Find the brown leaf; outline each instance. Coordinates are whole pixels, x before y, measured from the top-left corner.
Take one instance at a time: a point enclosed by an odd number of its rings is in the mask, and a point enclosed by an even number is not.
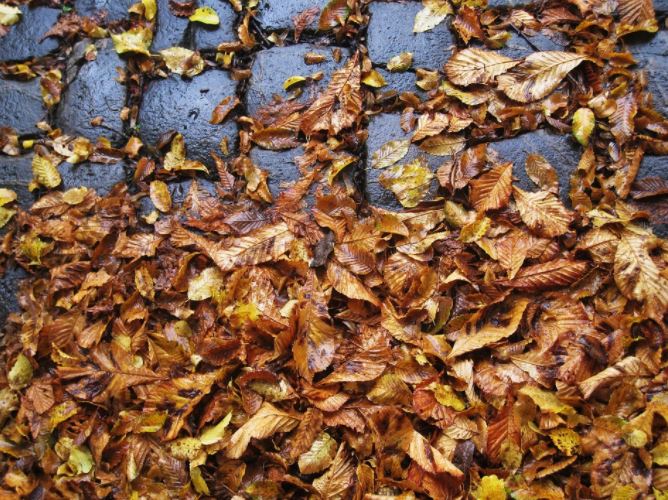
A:
[[[517,274],[514,279],[499,281],[501,285],[528,291],[536,291],[553,288],[558,288],[567,286],[573,283],[582,277],[586,272],[589,266],[586,261],[577,261],[566,259],[558,259],[546,263],[536,264],[520,270]]]
[[[329,0],[329,1],[322,11],[319,21],[318,28],[321,31],[328,31],[334,28],[338,25],[343,25],[350,12],[347,0]]]
[[[214,109],[211,117],[210,124],[220,124],[226,119],[228,115],[234,108],[240,104],[239,99],[235,96],[226,96]]]
[[[488,84],[492,82],[494,78],[506,72],[517,65],[522,61],[512,59],[496,52],[473,48],[467,48],[456,53],[445,65],[445,71],[448,78],[453,84],[466,86],[474,84]]]
[[[318,16],[320,12],[320,8],[316,6],[304,10],[291,18],[295,27],[294,32],[295,43],[298,43],[300,37],[302,33]]]
[[[367,301],[380,308],[380,301],[358,278],[344,267],[335,261],[329,261],[327,269],[327,276],[334,289],[343,295],[349,298],[363,300]]]
[[[513,195],[515,200],[523,222],[533,231],[539,235],[550,238],[562,235],[567,232],[572,219],[572,215],[563,205],[556,196],[551,193],[544,191],[533,193],[526,192],[514,186]]]
[[[505,207],[509,202],[512,186],[512,175],[513,163],[506,163],[496,167],[471,182],[471,200],[479,213],[483,213],[489,210],[495,210]]]
[[[527,156],[525,167],[526,172],[529,178],[542,190],[555,194],[559,194],[559,180],[557,172],[544,157],[538,154],[532,153]]]

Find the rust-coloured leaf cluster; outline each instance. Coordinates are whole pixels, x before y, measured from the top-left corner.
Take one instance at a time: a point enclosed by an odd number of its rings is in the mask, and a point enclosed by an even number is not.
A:
[[[362,45],[349,56],[312,101],[285,100],[241,119],[241,154],[227,162],[214,153],[216,172],[190,158],[181,134],[167,134],[152,157],[136,137],[122,149],[53,133],[35,147],[34,184],[44,194],[27,212],[16,208],[14,193],[0,190],[0,220],[7,225],[1,252],[32,273],[19,289],[21,310],[7,320],[0,366],[0,495],[4,498],[399,498],[560,499],[565,498],[668,499],[668,371],[667,366],[668,244],[653,234],[646,209],[668,190],[665,179],[637,177],[644,153],[668,153],[668,122],[655,109],[623,37],[658,28],[650,0],[574,0],[542,3],[531,10],[493,10],[476,1],[425,0],[413,27],[418,33],[450,21],[461,43],[441,72],[415,71],[424,98],[408,92],[392,98],[408,140],[390,139],[367,160],[404,209],[389,210],[366,203],[352,172],[361,160],[368,117],[386,106],[373,90],[382,85]],[[566,187],[560,184],[557,168],[537,153],[519,165],[500,158],[486,143],[542,127],[575,135],[583,154]],[[89,158],[108,163],[123,157],[133,159],[133,179],[102,196],[85,186],[61,191],[58,163]],[[164,62],[146,57],[141,22],[115,38],[116,50],[133,52],[135,71],[196,75],[205,65],[197,53],[183,49],[162,53]],[[295,18],[295,39],[313,21],[341,41],[356,36],[366,21],[366,3],[334,0],[321,12],[310,8]],[[252,163],[250,147],[284,151],[300,145],[300,178],[273,196],[267,184],[272,172]],[[560,32],[571,39],[565,51],[539,51],[518,60],[498,52],[512,33]],[[259,35],[250,28],[255,6],[232,1],[246,17],[239,30],[239,45],[221,47],[221,62],[252,47]],[[227,121],[241,102],[233,95],[216,106],[211,123]],[[192,180],[184,203],[173,201],[168,184],[176,179]],[[46,99],[58,100],[59,76],[52,72],[43,78]],[[412,146],[443,160],[433,172],[423,156],[404,160]],[[413,56],[404,52],[389,62],[400,72],[410,68]],[[523,169],[535,188],[518,187],[515,177]],[[194,16],[190,2],[170,2],[177,11]],[[215,192],[204,190],[201,177],[215,178]],[[139,206],[148,199],[156,210],[141,216]],[[60,32],[77,32],[61,21]],[[665,215],[665,200],[654,209]]]

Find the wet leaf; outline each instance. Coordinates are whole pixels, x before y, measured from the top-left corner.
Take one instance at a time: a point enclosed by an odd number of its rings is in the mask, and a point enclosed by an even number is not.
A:
[[[559,180],[557,172],[543,156],[536,154],[529,154],[526,161],[525,168],[528,177],[542,190],[555,194],[559,194]]]
[[[21,16],[21,12],[19,8],[0,3],[0,25],[7,26],[11,26],[19,22]]]
[[[410,163],[402,165],[395,165],[384,170],[379,177],[379,182],[383,187],[392,191],[395,195],[398,201],[405,207],[411,208],[417,206],[420,202],[424,200],[429,192],[434,175],[423,157],[418,157]]]
[[[489,210],[493,210],[505,207],[509,201],[512,188],[512,163],[507,163],[496,167],[471,182],[471,199],[477,211],[483,213]]]
[[[239,100],[236,96],[226,96],[214,109],[211,117],[210,124],[219,124],[223,123],[228,116],[231,111],[241,104]]]
[[[515,200],[523,222],[533,231],[542,236],[547,237],[554,237],[559,236],[567,232],[572,219],[572,215],[565,208],[556,196],[551,193],[544,191],[533,193],[526,192],[514,186],[513,191],[513,196]]]
[[[47,188],[52,189],[59,186],[62,182],[60,174],[56,166],[50,158],[36,154],[33,156],[32,169],[35,182]]]
[[[392,140],[387,142],[371,155],[371,165],[375,168],[385,168],[393,165],[405,157],[410,146],[410,140]]]
[[[515,60],[492,51],[472,48],[468,48],[458,52],[445,64],[445,71],[448,78],[453,84],[466,86],[474,84],[489,84],[497,77],[505,73],[512,68],[518,65],[521,61]]]
[[[442,134],[427,138],[419,146],[421,150],[433,155],[442,156],[448,156],[453,155],[463,150],[466,145],[466,140],[463,135],[455,134]]]
[[[322,11],[319,19],[318,28],[321,31],[328,31],[339,25],[343,25],[350,13],[350,9],[347,0],[329,0],[327,4]]]
[[[407,70],[412,66],[413,60],[413,52],[404,52],[392,57],[387,63],[387,67],[388,71],[395,72],[403,72]]]
[[[159,180],[155,180],[150,183],[150,198],[154,206],[163,213],[168,213],[171,209],[172,200],[171,199],[171,195],[167,184]]]
[[[517,274],[514,279],[498,282],[502,285],[528,291],[535,291],[568,286],[582,277],[588,269],[588,264],[584,261],[580,261],[565,259],[559,259],[545,263],[537,264],[521,269]]]
[[[209,7],[200,7],[195,10],[193,14],[188,17],[191,22],[198,22],[206,25],[217,26],[220,24],[220,20],[218,14],[213,8]]]
[[[362,79],[362,83],[370,87],[375,88],[380,88],[387,85],[384,78],[380,73],[373,69]]]
[[[204,61],[198,53],[182,47],[170,47],[159,52],[168,68],[174,73],[190,77],[193,77],[201,73],[204,69]]]
[[[595,116],[592,110],[588,108],[580,108],[574,113],[573,118],[572,131],[573,135],[580,144],[584,146],[588,145],[590,136],[594,129],[595,125]]]
[[[118,54],[131,53],[136,53],[150,56],[149,49],[152,42],[153,36],[151,28],[135,27],[127,31],[116,34],[111,34],[111,36],[115,49]]]
[[[205,269],[197,276],[190,281],[188,285],[188,300],[199,301],[208,299],[221,292],[224,286],[224,279],[223,275],[218,268],[213,267]]]

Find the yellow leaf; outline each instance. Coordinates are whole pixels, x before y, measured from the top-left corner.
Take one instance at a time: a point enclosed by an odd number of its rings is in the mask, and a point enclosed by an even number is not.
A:
[[[432,388],[433,390],[434,396],[441,405],[452,408],[458,411],[462,411],[466,409],[466,403],[459,396],[450,385],[439,384],[435,383]]]
[[[198,53],[182,47],[170,47],[159,52],[169,70],[174,73],[190,77],[194,77],[202,72],[205,66],[203,58]]]
[[[573,116],[572,131],[573,135],[580,144],[586,147],[589,143],[589,139],[595,127],[595,116],[592,110],[588,108],[580,108],[575,112]]]
[[[410,146],[410,140],[390,140],[373,153],[371,159],[371,164],[373,168],[384,168],[393,165],[406,156]]]
[[[163,167],[168,171],[193,170],[202,171],[208,173],[208,170],[205,165],[197,161],[186,159],[186,152],[184,137],[180,134],[176,134],[172,141],[169,152],[165,156]]]
[[[218,14],[213,8],[209,7],[201,7],[196,9],[194,13],[188,19],[193,22],[198,22],[203,24],[216,26],[220,24],[220,20]]]
[[[220,290],[224,287],[224,278],[222,273],[217,267],[211,267],[203,270],[200,275],[194,278],[189,282],[188,289],[188,300],[199,301],[204,300],[212,297]]]
[[[429,192],[432,180],[434,175],[423,157],[419,157],[410,163],[403,165],[395,165],[385,170],[379,177],[379,182],[383,187],[392,191],[403,206],[408,208],[412,208],[418,205],[426,196]]]
[[[205,427],[199,437],[200,442],[204,445],[211,445],[221,441],[225,434],[225,431],[231,420],[232,416],[231,410],[219,423],[214,426]]]
[[[387,66],[388,71],[395,72],[402,72],[408,70],[412,66],[413,60],[413,52],[403,52],[393,57],[388,61]]]
[[[0,228],[3,228],[12,218],[16,213],[16,210],[9,209],[5,207],[0,207]]]
[[[88,187],[80,187],[76,188],[72,188],[64,192],[62,198],[64,202],[70,205],[74,206],[82,203],[89,191]]]
[[[0,25],[6,26],[10,26],[15,24],[19,21],[21,14],[20,8],[9,6],[3,3],[0,3]]]
[[[128,53],[129,52],[150,55],[149,48],[151,44],[153,36],[152,30],[147,27],[136,27],[124,32],[117,34],[111,34],[111,36],[115,49],[118,54]]]
[[[491,226],[492,220],[485,216],[486,217],[481,217],[466,225],[461,229],[460,233],[459,240],[465,243],[471,243],[479,241],[487,232]]]
[[[59,171],[50,158],[45,157],[38,154],[33,155],[32,168],[35,182],[47,188],[55,188],[61,184],[61,177]]]
[[[505,500],[507,497],[504,481],[499,478],[495,475],[491,475],[482,477],[479,486],[473,493],[473,498],[477,500]]]
[[[170,212],[172,203],[170,191],[166,183],[159,180],[155,180],[150,183],[149,192],[150,190],[150,198],[154,206],[163,213]]]
[[[185,437],[174,441],[169,444],[169,451],[172,456],[180,460],[194,460],[199,456],[202,450],[202,444],[199,439],[191,437]]]
[[[442,22],[448,15],[453,13],[452,8],[447,0],[427,0],[423,1],[424,7],[415,15],[413,30],[414,33],[421,33],[432,29]]]
[[[7,376],[7,380],[11,388],[15,390],[19,390],[27,386],[33,378],[33,368],[29,359],[24,354],[20,353],[14,363]]]
[[[574,431],[564,427],[550,430],[549,436],[558,449],[567,456],[572,456],[578,453],[581,441],[580,436]]]
[[[144,16],[148,21],[153,20],[157,12],[156,0],[141,0],[144,7]]]
[[[338,445],[335,439],[325,432],[322,432],[313,442],[309,450],[299,456],[298,463],[300,473],[305,474],[312,474],[320,472],[329,466],[333,461],[337,451]]]
[[[41,258],[46,252],[52,248],[52,244],[46,243],[33,233],[31,233],[22,237],[19,244],[19,253],[30,260],[30,265],[37,265],[41,264]]]
[[[305,81],[308,79],[305,77],[297,75],[296,75],[288,78],[284,81],[283,86],[284,90],[288,91],[287,90],[294,85]]]
[[[57,473],[58,475],[74,476],[91,472],[94,466],[94,461],[90,450],[84,446],[72,446],[67,462],[63,464],[58,468]]]
[[[448,156],[453,155],[461,151],[466,146],[466,138],[460,134],[441,134],[426,139],[419,145],[420,149],[430,154],[440,156]]]
[[[190,475],[193,486],[196,492],[205,495],[210,496],[210,491],[206,482],[203,477],[199,466],[190,468]]]
[[[384,80],[383,76],[374,69],[372,69],[361,81],[366,85],[375,88],[380,88],[386,85],[386,81]]]
[[[535,52],[526,57],[524,61],[511,72],[498,77],[498,88],[504,92],[509,98],[522,103],[526,103],[538,100],[550,94],[570,72],[589,57],[577,53],[554,51],[546,51],[544,52]]]
[[[563,414],[568,415],[575,414],[573,407],[562,402],[555,394],[531,385],[526,385],[519,389],[519,393],[528,397],[543,411],[548,413]]]
[[[0,207],[12,202],[16,201],[17,195],[15,191],[5,188],[0,188]]]

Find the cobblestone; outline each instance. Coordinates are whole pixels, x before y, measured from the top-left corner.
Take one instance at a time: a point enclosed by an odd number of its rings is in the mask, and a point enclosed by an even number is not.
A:
[[[105,15],[105,20],[110,21],[117,21],[129,17],[128,8],[135,3],[134,0],[77,0],[76,5],[76,9],[77,13],[86,16],[101,15]]]
[[[60,13],[58,9],[43,7],[29,8],[25,5],[20,7],[22,13],[20,22],[10,27],[8,34],[0,39],[0,61],[15,61],[44,56],[58,48],[58,40],[52,37],[41,39],[57,20]]]
[[[7,126],[14,129],[21,135],[35,134],[39,131],[34,125],[46,117],[47,112],[43,105],[40,90],[39,78],[35,78],[26,82],[9,80],[0,78],[0,126]]]
[[[262,0],[259,4],[257,19],[266,30],[283,30],[285,29],[294,30],[294,24],[292,18],[309,8],[318,7],[321,11],[327,4],[328,0],[283,0],[279,2],[272,0]],[[316,16],[312,23],[305,28],[312,31],[317,29],[318,17]]]

